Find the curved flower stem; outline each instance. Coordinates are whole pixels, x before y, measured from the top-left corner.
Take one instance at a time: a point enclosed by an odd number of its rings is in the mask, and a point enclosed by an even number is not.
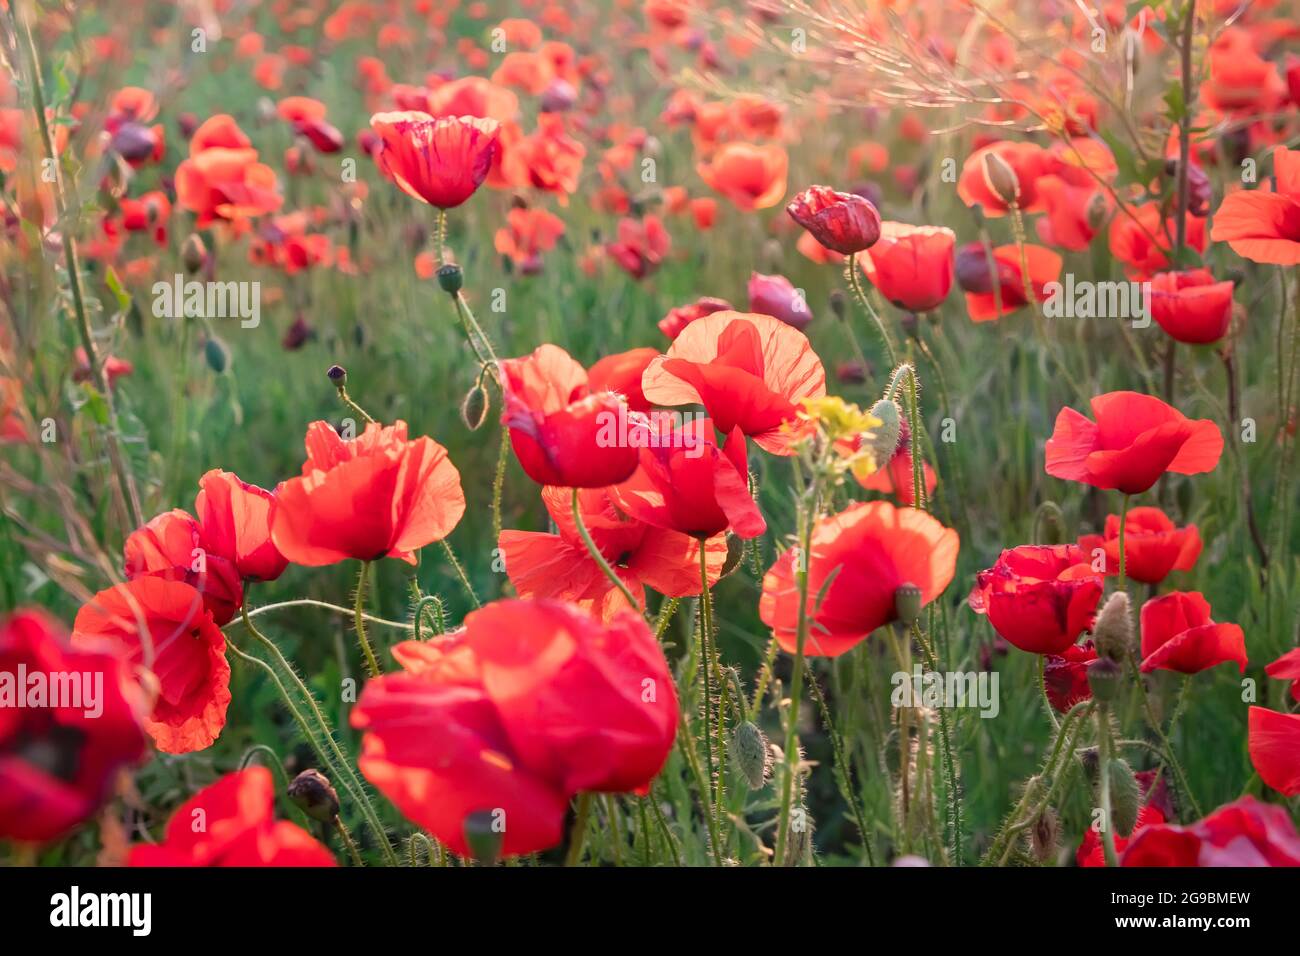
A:
[[[350,397],[344,384],[338,384],[336,388],[340,400],[355,414],[359,416],[368,424],[375,423],[376,419],[371,416]]]
[[[311,599],[294,599],[261,606],[247,612],[249,617],[255,617],[271,611],[292,607],[310,606],[330,610],[340,614],[354,616],[356,608],[349,608],[327,602]],[[412,630],[414,626],[409,623],[390,620],[370,614],[362,614],[363,619],[371,623],[399,629]]]
[[[382,671],[365,631],[363,610],[365,590],[370,562],[362,561],[356,587],[354,610],[354,621],[358,639],[363,652],[368,672],[370,677],[379,677]]]
[[[665,633],[680,603],[680,598],[666,598],[660,607],[654,629],[656,640],[662,642]]]
[[[435,636],[445,633],[445,622],[443,604],[440,597],[432,595],[422,598],[416,607],[413,618],[415,639],[419,641],[426,640],[422,635],[422,627],[425,608],[433,608]]]
[[[1037,654],[1037,683],[1046,714],[1054,729],[1060,729],[1060,724],[1055,715],[1055,711],[1048,696],[1045,681],[1045,655]]]
[[[891,366],[897,365],[897,353],[892,339],[883,320],[871,304],[865,292],[862,287],[860,278],[857,274],[857,267],[854,257],[849,257],[846,262],[845,276],[848,283],[860,305],[875,325],[883,343]]]
[[[464,569],[447,539],[443,538],[440,543],[446,557],[471,600],[475,608],[481,608],[482,604],[473,587]]]
[[[575,487],[572,491],[572,513],[577,528],[587,548],[589,554],[602,570],[606,576],[617,588],[622,594],[632,609],[639,610],[641,606],[625,583],[620,579],[596,546],[582,518],[579,506],[579,489]]]
[[[1118,866],[1113,830],[1111,790],[1109,771],[1112,745],[1108,715],[1108,708],[1106,702],[1098,702],[1096,713],[1096,722],[1099,746],[1098,787],[1100,795],[1103,828],[1102,833],[1102,842],[1105,861],[1108,867]]]
[[[574,867],[580,863],[584,846],[589,815],[593,797],[591,792],[585,791],[578,795],[576,815],[570,834],[570,844],[565,862],[565,867]]]
[[[346,825],[340,817],[336,816],[333,822],[336,829],[349,852],[355,866],[361,867],[365,865]]]

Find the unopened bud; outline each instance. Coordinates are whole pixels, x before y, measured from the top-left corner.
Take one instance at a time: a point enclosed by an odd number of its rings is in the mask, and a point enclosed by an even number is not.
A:
[[[1086,219],[1089,229],[1094,232],[1100,229],[1105,220],[1108,210],[1104,193],[1098,192],[1093,195],[1086,208]]]
[[[1041,863],[1047,863],[1056,855],[1060,833],[1059,820],[1055,811],[1050,806],[1044,808],[1035,821],[1030,831],[1031,854]]]
[[[901,437],[901,411],[894,399],[882,398],[869,409],[869,414],[882,423],[872,428],[870,445],[877,467],[882,467],[891,460],[898,448]]]
[[[728,532],[726,537],[727,551],[720,577],[725,577],[732,573],[741,563],[744,553],[744,541],[734,533]],[[700,546],[704,546],[703,541]]]
[[[460,407],[460,413],[463,421],[469,430],[473,431],[478,429],[485,421],[488,411],[490,401],[487,391],[481,383],[476,383],[465,396]]]
[[[309,816],[321,822],[332,822],[338,815],[340,806],[338,797],[328,778],[315,769],[307,769],[298,774],[290,784],[287,790],[288,797]]]
[[[1121,666],[1113,660],[1100,656],[1098,659],[1090,663],[1086,672],[1089,687],[1095,699],[1102,702],[1108,702],[1114,699],[1118,694],[1121,686],[1122,672]]]
[[[1116,758],[1108,762],[1112,818],[1116,834],[1126,837],[1131,834],[1136,824],[1141,798],[1140,789],[1133,771],[1124,759]]]
[[[757,725],[749,721],[744,721],[736,729],[733,740],[735,759],[751,790],[760,789],[766,781],[770,766],[770,757],[768,741],[765,735]]]
[[[829,295],[829,304],[832,314],[839,319],[844,320],[848,313],[847,295],[842,289],[833,289]]]
[[[990,150],[984,153],[981,166],[985,181],[991,191],[1007,206],[1015,205],[1020,199],[1020,186],[1018,177],[1013,168],[995,152]]]
[[[213,334],[207,340],[205,347],[205,356],[207,363],[212,370],[219,374],[223,373],[230,367],[230,353],[228,348],[222,340]]]
[[[1134,644],[1134,636],[1128,595],[1122,591],[1117,591],[1111,595],[1097,615],[1093,628],[1093,641],[1099,655],[1112,660],[1122,662],[1131,654]]]
[[[183,243],[182,252],[182,261],[187,273],[194,274],[202,268],[207,259],[207,253],[205,245],[201,237],[197,234],[190,234]]]

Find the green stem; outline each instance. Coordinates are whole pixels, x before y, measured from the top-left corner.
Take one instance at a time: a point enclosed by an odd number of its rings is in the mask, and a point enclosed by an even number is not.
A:
[[[340,817],[336,816],[333,821],[336,828],[352,859],[355,866],[360,867],[365,866],[357,847],[347,827]]]
[[[370,562],[362,560],[357,581],[354,608],[354,623],[357,635],[365,660],[370,678],[378,677],[382,672],[381,668],[366,634],[363,611],[365,592]]]
[[[881,317],[871,304],[862,286],[854,257],[849,257],[846,263],[845,276],[856,299],[875,326],[884,345],[887,356],[891,366],[897,365],[897,353],[892,339]]]
[[[1108,867],[1116,867],[1118,863],[1114,840],[1111,793],[1109,769],[1111,757],[1111,738],[1107,704],[1099,701],[1096,713],[1097,730],[1099,745],[1099,787],[1102,815],[1102,840],[1105,862]]]
[[[575,867],[580,863],[584,846],[589,815],[593,797],[590,792],[584,791],[578,797],[575,819],[570,834],[570,844],[565,863],[565,867]]]
[[[464,568],[457,557],[449,541],[445,537],[440,543],[446,557],[462,586],[468,595],[475,608],[481,608],[482,604],[473,587]]]
[[[572,491],[572,512],[575,524],[587,548],[589,554],[608,578],[622,594],[632,609],[639,610],[641,606],[625,583],[620,579],[596,546],[582,518],[579,506],[579,489],[575,487]],[[700,550],[704,552],[703,543]]]
[[[701,631],[701,651],[703,658],[707,746],[713,791],[713,810],[719,835],[725,838],[723,824],[724,814],[723,807],[725,788],[725,707],[719,702],[715,725],[712,715],[714,689],[720,678],[720,657],[715,646],[712,616],[712,600],[708,582],[707,549],[704,542],[699,541],[701,583],[702,589],[700,601]]]

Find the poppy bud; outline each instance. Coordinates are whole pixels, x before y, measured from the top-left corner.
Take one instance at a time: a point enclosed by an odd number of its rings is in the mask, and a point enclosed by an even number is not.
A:
[[[440,267],[437,272],[437,279],[441,288],[452,296],[458,295],[463,286],[463,273],[459,265],[451,262]]]
[[[1098,614],[1093,627],[1093,638],[1098,654],[1113,661],[1123,661],[1132,651],[1134,644],[1134,636],[1128,594],[1117,590],[1106,602]]]
[[[1090,784],[1095,785],[1097,780],[1099,764],[1099,753],[1097,747],[1093,746],[1079,749],[1077,755]]]
[[[1108,702],[1115,698],[1120,688],[1122,677],[1122,671],[1120,665],[1111,659],[1101,657],[1088,665],[1087,672],[1088,684],[1094,698],[1101,702]]]
[[[1050,545],[1057,545],[1065,542],[1065,530],[1062,523],[1060,509],[1052,502],[1044,502],[1039,507],[1035,516],[1033,527],[1037,530],[1041,529],[1035,544]]]
[[[766,781],[770,766],[770,761],[768,741],[762,730],[752,722],[746,720],[738,726],[734,734],[733,741],[735,759],[751,790],[761,789]]]
[[[915,623],[919,618],[922,606],[922,592],[920,587],[910,582],[904,582],[897,587],[894,594],[896,615],[902,624],[909,625]]]
[[[327,778],[315,769],[307,769],[298,774],[290,784],[287,790],[288,797],[309,816],[315,820],[328,823],[333,821],[338,815],[340,806],[337,794]]]
[[[481,383],[476,383],[466,395],[460,406],[461,417],[468,429],[472,431],[476,430],[482,425],[486,418],[489,406],[489,395]]]
[[[1018,202],[1021,192],[1019,180],[1015,170],[1000,156],[994,150],[989,150],[984,153],[981,166],[985,181],[991,191],[1007,206],[1013,206]]]
[[[1031,853],[1040,863],[1047,863],[1056,855],[1060,831],[1059,820],[1054,810],[1050,806],[1044,808],[1035,821],[1030,831]]]
[[[870,446],[878,468],[892,460],[902,436],[901,425],[901,410],[893,399],[881,398],[870,409],[868,414],[882,422],[871,431]]]
[[[740,565],[744,552],[744,541],[735,533],[727,532],[727,551],[720,577],[726,577]]]
[[[492,811],[476,811],[467,815],[464,822],[464,834],[466,843],[472,856],[481,864],[487,866],[493,865],[499,857],[504,837],[502,831],[495,826],[496,817]]]
[[[1116,757],[1108,763],[1110,786],[1111,814],[1115,832],[1124,838],[1131,834],[1136,824],[1141,798],[1140,789],[1133,771],[1126,761]]]
[[[219,374],[224,373],[230,366],[230,353],[228,348],[221,339],[214,335],[209,337],[205,345],[205,356],[207,363],[212,370]]]
[[[197,234],[190,234],[185,241],[182,248],[182,261],[187,273],[194,274],[203,266],[207,258],[207,252],[202,238]]]
[[[812,849],[812,839],[813,821],[806,808],[801,806],[795,809],[796,815],[790,826],[789,837],[785,850],[785,857],[781,865],[788,867],[799,866],[809,861]]]
[[[347,374],[345,369],[339,365],[332,365],[327,371],[327,376],[331,383],[338,387],[342,387],[346,386],[347,380]]]
[[[1108,209],[1104,193],[1098,192],[1093,195],[1086,208],[1086,219],[1089,229],[1094,232],[1100,229],[1106,217]]]
[[[768,272],[774,273],[779,271],[783,260],[783,251],[780,242],[774,239],[769,239],[764,244],[762,251],[763,259],[765,267]]]
[[[848,314],[846,293],[842,290],[837,288],[831,291],[828,298],[831,311],[836,318],[843,320]]]

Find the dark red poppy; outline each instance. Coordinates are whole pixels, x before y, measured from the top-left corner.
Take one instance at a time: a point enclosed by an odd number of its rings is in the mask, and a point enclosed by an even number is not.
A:
[[[592,365],[588,371],[588,387],[593,392],[615,392],[624,398],[630,410],[637,412],[649,412],[652,406],[646,398],[642,389],[642,376],[651,361],[660,354],[656,348],[644,347],[606,356]]]
[[[79,610],[73,625],[72,645],[90,650],[106,642],[134,665],[150,669],[157,682],[158,694],[144,726],[159,750],[168,753],[186,753],[208,748],[222,732],[231,695],[229,691],[230,668],[226,658],[225,639],[206,607],[200,593],[189,584],[153,576],[142,576],[100,592]]]
[[[1057,711],[1064,713],[1079,702],[1091,699],[1091,691],[1087,676],[1088,666],[1099,657],[1091,640],[1072,645],[1058,655],[1047,655],[1044,660],[1043,680],[1048,700]]]
[[[1151,315],[1168,334],[1178,341],[1191,344],[1206,344],[1218,341],[1229,331],[1232,316],[1234,283],[1230,280],[1217,283],[1208,269],[1198,269],[1181,272],[1161,272],[1151,279]]]
[[[1265,804],[1250,796],[1244,796],[1191,825],[1159,824],[1146,827],[1131,837],[1119,863],[1127,867],[1187,867],[1300,866],[1300,839],[1285,807]]]
[[[1166,471],[1189,475],[1213,471],[1223,450],[1223,436],[1212,419],[1191,420],[1157,398],[1128,391],[1116,391],[1094,397],[1090,403],[1095,422],[1068,407],[1059,412],[1052,437],[1046,442],[1046,471],[1051,476],[1135,495],[1150,488]]]
[[[763,449],[778,455],[791,455],[793,441],[800,436],[794,427],[801,400],[825,396],[825,371],[807,338],[796,329],[769,316],[725,311],[692,321],[673,342],[666,355],[652,362],[643,376],[643,389],[649,401],[665,406],[702,403],[719,429],[729,434],[737,425]]]
[[[486,178],[498,151],[499,124],[494,120],[468,116],[436,118],[420,111],[376,113],[369,123],[382,142],[374,158],[381,171],[404,192],[416,199],[443,210],[460,206],[476,191]]]
[[[826,186],[814,185],[799,193],[786,207],[787,213],[810,233],[821,246],[844,255],[851,255],[869,248],[879,239],[881,231],[881,218],[875,206],[864,197],[856,194],[838,192]]]
[[[788,278],[778,275],[765,275],[755,272],[750,277],[747,288],[749,305],[751,313],[769,315],[797,329],[803,330],[814,318],[802,291],[795,288]]]
[[[1237,662],[1240,672],[1245,673],[1247,662],[1243,631],[1237,624],[1212,622],[1210,603],[1199,592],[1173,592],[1147,601],[1142,607],[1140,614],[1142,663],[1140,670],[1144,673],[1159,669],[1191,674],[1228,662]]]
[[[276,490],[271,529],[273,544],[290,563],[319,567],[351,558],[367,561],[393,557],[414,565],[417,550],[448,535],[464,514],[465,502],[458,471],[450,461],[445,448],[426,436],[408,441],[406,423],[400,420],[387,427],[371,421],[356,439],[344,440],[329,423],[320,420],[309,425],[305,440],[307,455],[301,476],[281,483]]]
[[[132,846],[127,865],[150,867],[328,867],[337,865],[333,854],[307,832],[292,822],[274,820],[275,787],[270,769],[256,766],[226,775],[194,795],[174,812],[168,823],[162,843]]]
[[[499,362],[504,393],[503,424],[509,428],[512,446],[524,471],[538,484],[588,488],[605,487],[626,479],[637,468],[638,450],[626,437],[642,427],[624,399],[612,392],[593,392],[587,371],[561,348],[546,343],[527,356]]]
[[[645,792],[671,750],[679,717],[673,678],[656,639],[640,615],[628,610],[605,626],[581,609],[558,600],[501,600],[467,616],[463,630],[422,642],[406,642],[393,650],[404,671],[370,680],[352,716],[353,726],[365,731],[360,769],[408,818],[426,828],[456,854],[467,855],[465,824],[470,815],[481,814],[501,829],[503,856],[542,851],[560,842],[567,800],[578,791]]]
[[[702,317],[721,311],[733,311],[733,306],[724,299],[704,297],[688,305],[673,308],[658,324],[659,329],[670,339],[675,339],[688,324]]]
[[[232,473],[214,469],[204,474],[199,482],[200,490],[195,501],[195,510],[198,517],[201,545],[208,553],[225,559],[231,563],[241,578],[259,581],[272,581],[279,577],[288,565],[288,560],[279,552],[271,538],[270,520],[275,498],[271,492],[243,481]]]
[[[874,631],[898,619],[896,592],[905,583],[920,588],[922,606],[937,598],[953,579],[959,546],[959,535],[922,510],[897,507],[886,501],[857,503],[837,514],[820,519],[813,531],[807,568],[808,584],[806,611],[810,622],[804,649],[805,655],[835,657],[851,649]],[[764,576],[759,615],[784,650],[793,654],[797,649],[800,590],[795,575],[795,548],[784,552]]]
[[[0,680],[0,838],[39,844],[59,838],[94,814],[113,791],[120,771],[144,760],[146,743],[142,722],[148,706],[121,657],[105,646],[72,648],[63,627],[39,610],[18,611],[0,625],[0,674],[9,681]],[[69,694],[57,692],[61,682],[68,682]],[[44,688],[35,699],[38,683]]]
[[[609,489],[583,489],[579,494],[579,508],[588,531],[603,557],[643,606],[645,585],[669,597],[686,597],[701,594],[699,547],[706,547],[710,583],[717,583],[728,551],[725,535],[716,535],[704,542],[675,530],[656,527],[628,515],[617,507]],[[618,611],[629,607],[626,600],[589,553],[573,519],[570,489],[547,487],[542,489],[542,499],[558,534],[504,530],[498,540],[509,579],[520,598],[551,598],[571,601],[607,621]]]
[[[869,249],[856,255],[856,261],[868,279],[889,302],[902,309],[915,312],[926,312],[937,308],[947,296],[951,288],[954,275],[955,233],[946,227],[916,226],[888,221],[883,224],[879,241]]]
[[[746,444],[738,425],[733,428],[722,446],[717,443],[713,421],[691,417],[679,426],[672,415],[664,414],[653,418],[640,450],[639,467],[627,480],[610,489],[611,498],[622,511],[648,524],[706,540],[729,529],[743,539],[761,535],[767,526],[749,491]]]
[[[1063,655],[1083,632],[1091,628],[1096,607],[1103,591],[1102,578],[1088,564],[1086,555],[1076,544],[1026,545],[1003,551],[994,566],[977,574],[977,582],[967,601],[972,609],[987,616],[995,631],[1013,645],[1029,653]]]
[[[199,522],[183,510],[177,509],[157,516],[128,536],[124,548],[126,577],[132,580],[147,576],[188,583],[200,593],[217,626],[223,626],[233,618],[243,604],[243,589],[239,571],[228,556],[205,545]]]
[[[1296,648],[1284,654],[1276,660],[1266,666],[1265,671],[1270,678],[1292,681],[1290,692],[1293,698],[1300,702],[1300,648]]]
[[[1197,527],[1192,524],[1180,529],[1158,507],[1137,507],[1129,510],[1125,522],[1125,571],[1128,578],[1144,583],[1159,584],[1174,570],[1190,570],[1200,556],[1202,544]],[[1106,517],[1104,535],[1082,535],[1078,545],[1094,558],[1098,548],[1103,552],[1106,575],[1119,574],[1119,516],[1112,514]]]

